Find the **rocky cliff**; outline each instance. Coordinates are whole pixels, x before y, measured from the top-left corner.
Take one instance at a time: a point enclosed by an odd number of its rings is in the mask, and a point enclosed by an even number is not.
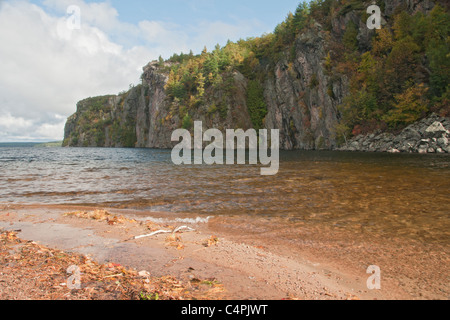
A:
[[[155,60],[144,67],[142,78],[142,84],[132,88],[127,92],[114,96],[109,96],[90,98],[80,101],[77,105],[77,112],[68,118],[65,128],[65,136],[64,145],[76,147],[127,147],[150,148],[172,148],[171,136],[173,131],[183,126],[183,120],[178,111],[180,105],[168,99],[165,88],[168,76]],[[204,128],[217,128],[221,130],[229,128],[237,128],[248,129],[253,127],[246,105],[246,91],[247,81],[242,74],[236,71],[230,75],[233,81],[233,95],[217,90],[208,93],[203,105],[189,111],[189,118],[198,121],[203,121]],[[220,105],[220,111],[215,105]]]
[[[359,54],[371,49],[375,31],[367,28],[366,23],[365,4],[359,1],[338,1],[341,5],[329,11],[334,13],[323,18],[311,19],[307,27],[269,53],[268,49],[249,52],[248,47],[262,46],[254,40],[242,41],[239,45],[247,50],[233,55],[243,55],[239,62],[219,68],[218,75],[207,74],[194,77],[195,88],[186,80],[183,85],[188,94],[173,94],[168,89],[174,81],[183,82],[182,77],[175,74],[180,63],[186,65],[190,61],[153,61],[143,68],[142,83],[118,95],[92,98],[81,101],[77,104],[77,112],[68,119],[65,129],[64,146],[93,147],[125,147],[170,148],[174,145],[170,140],[173,131],[182,127],[190,130],[193,121],[203,121],[204,128],[231,129],[243,129],[263,127],[269,129],[280,129],[280,145],[282,149],[336,149],[344,142],[339,140],[337,127],[341,117],[339,107],[349,93],[350,80],[348,72],[340,72],[329,60],[339,53],[339,44],[347,37],[350,23],[355,26],[356,50]],[[435,6],[432,1],[411,0],[379,1],[383,8],[383,25],[400,6],[410,14],[419,11],[428,12]],[[255,83],[261,87],[261,106],[264,111],[258,124],[250,100],[250,88]],[[203,67],[209,60],[206,52],[197,58]],[[353,139],[348,150],[364,150]],[[277,32],[271,45],[277,41]],[[366,148],[376,152],[378,148]],[[215,54],[219,55],[222,51],[217,50]]]
[[[295,43],[296,58],[291,63],[287,57],[289,52],[283,52],[279,61],[272,66],[268,64],[260,67],[267,69],[267,79],[262,81],[264,96],[268,111],[265,120],[265,128],[270,129],[275,128],[280,129],[280,144],[282,149],[301,149],[332,148],[336,146],[333,129],[337,116],[337,106],[345,95],[347,80],[343,78],[331,83],[329,77],[324,74],[322,61],[326,55],[324,38],[321,33],[321,28],[318,24],[315,28],[298,38]],[[80,101],[77,105],[77,112],[67,120],[64,145],[82,147],[128,147],[169,148],[173,146],[170,140],[173,131],[181,127],[183,120],[175,110],[180,107],[168,98],[165,88],[169,76],[156,60],[143,67],[142,84],[131,89],[127,92],[116,96],[96,97]],[[234,70],[225,76],[232,85],[232,90],[219,88],[207,89],[203,103],[195,108],[189,108],[190,119],[202,121],[205,128],[231,129],[240,128],[245,130],[253,127],[247,104],[247,88],[249,81],[239,70]],[[327,93],[331,86],[334,98]],[[135,138],[129,130],[135,127]]]

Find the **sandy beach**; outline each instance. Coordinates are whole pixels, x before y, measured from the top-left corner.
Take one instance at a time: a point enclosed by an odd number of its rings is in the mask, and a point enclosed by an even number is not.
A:
[[[375,239],[370,243],[359,241],[356,235],[344,245],[343,236],[329,232],[313,240],[312,233],[298,236],[304,240],[302,246],[273,241],[268,237],[264,238],[253,233],[237,232],[242,221],[229,218],[213,217],[194,220],[187,218],[174,217],[164,213],[148,215],[128,210],[59,206],[25,205],[5,205],[0,206],[0,231],[16,231],[18,238],[52,249],[86,256],[97,263],[119,265],[141,273],[145,271],[153,277],[171,277],[188,287],[198,279],[204,279],[221,286],[211,295],[205,294],[199,299],[231,299],[270,300],[293,299],[319,300],[378,299],[449,299],[448,277],[448,251],[446,246],[429,248],[422,247],[417,243],[403,243],[401,248],[394,241],[377,250],[375,244],[382,239]],[[12,271],[0,270],[0,299],[34,299],[33,294],[27,295],[27,285],[21,284],[19,280],[11,278]],[[378,262],[382,271],[380,290],[369,290],[366,283],[369,276],[366,271],[374,252],[380,252]],[[162,233],[139,239],[133,237],[149,234],[159,230],[172,231],[180,227],[187,227],[176,233]],[[83,277],[81,277],[81,290],[87,290],[83,285]]]

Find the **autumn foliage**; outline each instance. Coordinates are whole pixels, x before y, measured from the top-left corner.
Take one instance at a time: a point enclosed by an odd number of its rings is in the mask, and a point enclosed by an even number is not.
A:
[[[374,129],[386,127],[396,130],[414,122],[427,115],[430,110],[443,114],[448,108],[450,73],[450,16],[447,10],[440,5],[436,5],[427,15],[421,12],[410,15],[404,10],[398,10],[384,26],[373,35],[370,50],[363,52],[357,51],[345,52],[334,61],[334,69],[341,72],[350,78],[350,93],[339,107],[341,115],[340,133],[348,135],[366,133]],[[342,67],[356,61],[357,65],[356,70]]]
[[[160,59],[160,63],[169,76],[166,89],[174,111],[178,113],[184,127],[189,127],[189,118],[193,110],[205,104],[206,93],[218,90],[232,96],[235,85],[233,73],[238,70],[248,80],[247,107],[255,129],[263,126],[267,112],[264,101],[264,83],[273,73],[274,66],[282,59],[287,58],[290,70],[296,58],[296,39],[309,30],[318,28],[326,41],[327,54],[323,61],[324,72],[330,84],[328,94],[332,99],[336,99],[332,87],[333,79],[349,79],[349,92],[338,107],[339,123],[335,126],[338,137],[349,137],[355,133],[365,133],[378,129],[399,129],[425,116],[432,111],[444,115],[449,113],[450,84],[450,15],[447,8],[438,2],[431,11],[408,12],[406,6],[400,5],[387,16],[385,1],[377,1],[385,19],[381,29],[371,31],[363,30],[368,16],[366,10],[369,2],[353,0],[315,0],[300,3],[294,13],[289,13],[284,21],[277,25],[273,32],[261,36],[227,43],[223,48],[218,45],[210,53],[206,47],[200,55],[177,53],[166,61]],[[227,114],[227,109],[217,103],[208,107],[208,115],[220,114],[223,119]],[[315,87],[318,83],[313,81],[308,86]],[[363,37],[368,37],[367,42],[362,41]]]

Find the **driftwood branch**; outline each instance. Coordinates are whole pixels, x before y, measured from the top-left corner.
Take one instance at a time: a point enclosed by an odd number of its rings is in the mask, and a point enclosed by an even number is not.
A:
[[[171,231],[167,230],[160,230],[153,232],[149,234],[137,236],[136,236],[131,239],[137,240],[135,239],[140,239],[153,236],[164,233],[171,233],[173,234],[181,231],[182,230],[186,229],[186,233],[187,232],[195,231],[195,229],[185,226],[181,226]]]
[[[185,226],[181,226],[175,229],[174,230],[172,233],[176,233],[184,229],[186,229],[187,232],[195,231],[195,229]]]

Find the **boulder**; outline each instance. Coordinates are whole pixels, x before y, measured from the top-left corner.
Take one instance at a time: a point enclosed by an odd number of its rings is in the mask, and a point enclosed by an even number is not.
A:
[[[410,126],[403,130],[401,134],[399,136],[405,140],[420,140],[421,138],[421,136],[419,132]]]
[[[397,149],[401,151],[402,152],[412,152],[416,151],[415,147],[416,143],[415,141],[404,141]]]
[[[449,134],[450,132],[447,130],[445,128],[442,124],[441,122],[436,121],[425,130],[425,136],[428,138],[440,138],[445,134]]]
[[[429,145],[431,141],[430,139],[421,139],[418,145],[420,149],[421,148],[428,148]]]
[[[353,141],[350,146],[350,148],[355,148],[353,149],[357,150],[361,147],[360,146],[358,141]]]
[[[442,148],[447,147],[449,143],[448,137],[444,136],[438,139],[437,140],[437,144]]]

